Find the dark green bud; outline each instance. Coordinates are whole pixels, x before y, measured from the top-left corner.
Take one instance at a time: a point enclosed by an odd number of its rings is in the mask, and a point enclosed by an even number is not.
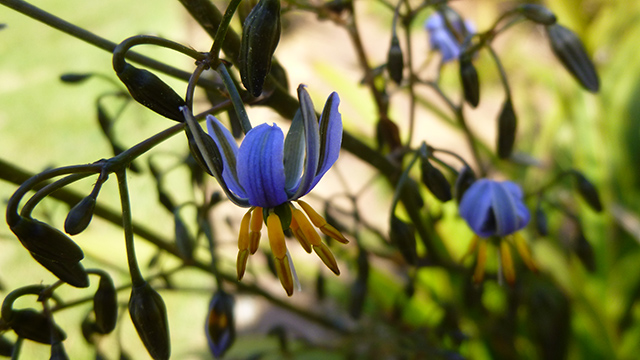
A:
[[[65,220],[64,226],[66,234],[73,235],[78,234],[85,230],[91,222],[96,203],[96,199],[91,194],[83,199],[70,210]]]
[[[397,36],[395,34],[392,36],[391,43],[387,57],[387,70],[391,78],[396,84],[401,84],[403,76],[404,60],[402,50]]]
[[[81,332],[85,341],[91,345],[95,344],[94,335],[98,333],[98,329],[96,324],[89,315],[89,312],[84,318],[81,324]]]
[[[247,17],[244,23],[239,62],[239,68],[243,85],[253,96],[257,97],[261,95],[265,79],[270,71],[271,67],[272,57],[279,41],[281,28],[280,19],[280,0],[261,0],[252,10]]]
[[[8,357],[12,356],[12,355],[14,348],[14,343],[12,342],[3,335],[0,335],[0,356]]]
[[[465,165],[459,173],[454,186],[456,200],[459,204],[467,189],[471,186],[476,179],[475,174],[471,168]]]
[[[129,312],[135,328],[147,350],[153,359],[169,359],[171,351],[169,329],[167,318],[166,307],[160,295],[146,282],[140,286],[133,286],[129,304]]]
[[[412,205],[418,208],[422,208],[424,205],[424,200],[422,196],[417,182],[411,178],[407,178],[403,185],[401,192],[403,201],[411,201],[416,202]]]
[[[478,74],[472,62],[471,57],[467,55],[460,58],[460,76],[465,100],[474,108],[479,104],[479,91],[480,91]]]
[[[290,228],[291,221],[292,217],[291,207],[288,202],[283,204],[279,205],[272,209],[267,208],[263,208],[263,217],[265,224],[269,214],[270,210],[272,210],[279,218],[282,226],[283,232]]]
[[[83,82],[92,76],[94,74],[88,73],[82,74],[72,73],[68,73],[60,76],[60,79],[62,82],[75,84]]]
[[[134,100],[155,112],[170,119],[180,122],[185,122],[184,117],[179,108],[185,104],[184,100],[168,85],[155,75],[147,70],[137,68],[125,62],[123,69],[117,75],[127,88]]]
[[[89,286],[89,282],[88,275],[84,268],[80,262],[72,262],[70,261],[62,262],[50,259],[31,252],[32,257],[48,270],[61,280],[75,287],[84,288]]]
[[[182,219],[179,214],[177,209],[173,211],[174,217],[174,225],[175,223],[174,232],[176,246],[181,255],[185,259],[193,259],[194,241]]]
[[[541,5],[535,4],[525,4],[518,7],[518,11],[525,17],[530,20],[536,23],[544,25],[552,25],[556,23],[556,15],[547,8]]]
[[[18,238],[21,242],[23,246],[33,254],[56,261],[74,263],[83,259],[84,255],[80,247],[73,242],[67,235],[47,224],[34,219],[24,217],[20,217],[18,221],[10,227],[12,231]]]
[[[421,175],[422,181],[433,195],[442,202],[446,202],[452,199],[451,187],[448,181],[442,172],[437,168],[432,165],[426,157],[421,157]]]
[[[102,334],[107,334],[114,330],[117,322],[118,314],[117,292],[112,280],[108,275],[104,274],[100,276],[99,285],[93,299],[93,305],[95,317],[96,330]]]
[[[27,339],[44,344],[50,344],[66,339],[66,335],[63,330],[53,323],[52,319],[44,315],[44,314],[31,309],[25,309],[21,310],[13,310],[10,319],[6,319],[9,325],[18,336]]]
[[[391,243],[397,247],[404,258],[409,264],[414,265],[417,263],[416,241],[415,236],[415,231],[414,227],[404,222],[392,214],[390,228],[390,237]]]
[[[592,246],[586,238],[582,230],[580,228],[575,244],[574,250],[579,259],[588,271],[593,273],[596,269],[596,265],[594,252]]]
[[[578,36],[570,30],[558,24],[554,24],[546,27],[547,32],[553,52],[565,67],[580,83],[584,88],[592,92],[597,92],[599,89],[599,78],[594,66]]]
[[[517,127],[517,119],[510,97],[506,99],[498,119],[497,153],[500,158],[506,158],[510,157],[514,146]]]
[[[603,208],[600,200],[599,193],[597,189],[582,173],[575,171],[573,173],[577,181],[577,189],[579,193],[582,197],[593,210],[597,212],[601,212]]]
[[[51,347],[51,353],[50,360],[69,360],[69,358],[62,342],[60,340],[59,342],[55,342]]]
[[[234,302],[233,296],[221,291],[217,291],[214,295],[209,305],[209,310],[205,325],[205,330],[210,350],[216,358],[222,357],[227,350],[231,347],[235,339]]]

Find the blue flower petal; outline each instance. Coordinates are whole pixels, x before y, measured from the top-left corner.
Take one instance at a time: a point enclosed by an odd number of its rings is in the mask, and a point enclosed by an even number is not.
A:
[[[429,32],[430,42],[430,47],[441,52],[443,62],[448,62],[457,59],[461,52],[461,44],[453,33],[452,34],[440,12],[436,12],[428,18],[425,24],[425,29]],[[475,28],[470,22],[465,21],[463,26],[467,29],[462,29],[462,21],[457,21],[452,24],[456,31],[462,34],[471,34],[475,33]]]
[[[229,189],[238,196],[246,199],[247,197],[246,193],[239,183],[237,172],[237,159],[238,147],[235,140],[230,132],[220,123],[218,119],[211,115],[207,115],[206,121],[209,135],[214,141],[218,147],[222,158],[224,167],[222,176]]]
[[[310,187],[304,194],[308,193],[312,189],[313,189],[323,176],[333,165],[338,159],[341,147],[343,130],[342,122],[342,118],[338,108],[340,101],[338,94],[334,92],[328,98],[322,113],[319,124],[321,145],[319,164],[316,174]]]
[[[298,96],[300,103],[300,111],[302,115],[304,126],[306,150],[306,154],[304,170],[299,186],[290,199],[296,199],[309,192],[317,171],[320,154],[320,137],[317,116],[311,99],[303,84],[298,87]]]
[[[297,111],[293,119],[289,130],[285,139],[284,150],[284,161],[286,181],[285,187],[288,194],[293,195],[299,187],[304,164],[306,146],[305,142],[304,125],[302,116],[300,111]]]
[[[239,183],[245,189],[250,205],[270,208],[282,204],[289,200],[285,190],[285,174],[283,160],[284,135],[281,129],[275,125],[261,124],[247,133],[238,151],[238,173]]]
[[[468,224],[475,233],[484,238],[489,237],[495,233],[495,217],[491,206],[492,190],[490,180],[484,179],[480,179],[473,183],[473,185],[465,192],[460,204],[459,209],[460,215],[466,220]]]
[[[496,235],[503,236],[510,234],[517,231],[518,221],[515,202],[513,196],[504,185],[493,181],[492,186],[493,191],[492,204],[496,220]]]

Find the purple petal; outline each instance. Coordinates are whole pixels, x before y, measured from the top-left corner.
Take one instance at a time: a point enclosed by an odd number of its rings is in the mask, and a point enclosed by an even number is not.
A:
[[[492,207],[492,198],[493,194],[490,180],[484,179],[480,179],[473,183],[464,194],[459,206],[459,212],[462,218],[466,221],[473,231],[481,237],[486,238],[494,235],[496,230],[495,226],[495,216]]]
[[[518,230],[518,220],[516,211],[517,211],[514,197],[512,195],[507,188],[502,183],[492,182],[492,189],[493,194],[492,199],[492,205],[496,221],[496,235],[503,236],[513,233]]]
[[[239,183],[237,173],[237,159],[238,147],[235,140],[230,132],[214,116],[208,115],[206,120],[209,136],[214,140],[220,151],[224,166],[222,176],[228,188],[237,195],[242,198],[247,198],[245,191]]]
[[[244,189],[251,205],[269,208],[285,203],[288,199],[285,189],[285,176],[283,160],[284,135],[281,129],[275,125],[261,124],[247,133],[238,151],[238,175],[239,183]]]
[[[300,103],[300,110],[303,119],[305,136],[306,156],[305,160],[304,171],[298,188],[291,198],[296,199],[307,193],[311,188],[317,172],[320,155],[320,139],[318,122],[312,101],[303,84],[298,87],[298,95]]]

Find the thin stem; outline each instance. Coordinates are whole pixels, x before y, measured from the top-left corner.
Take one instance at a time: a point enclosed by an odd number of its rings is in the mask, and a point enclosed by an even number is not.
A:
[[[192,49],[181,44],[163,38],[147,35],[136,35],[138,36],[133,36],[126,39],[116,46],[116,47],[113,51],[113,67],[116,72],[121,72],[124,67],[125,62],[124,59],[127,52],[133,47],[139,45],[155,45],[171,49],[179,52],[198,60],[204,59],[204,55]]]
[[[118,181],[118,185],[120,196],[122,211],[122,225],[125,235],[125,241],[129,270],[133,286],[143,286],[145,282],[136,259],[132,223],[132,216],[125,169],[120,169],[116,174]]]
[[[217,69],[230,96],[237,116],[240,121],[240,124],[245,135],[252,127],[244,106],[244,104],[230,75],[224,63],[221,62],[218,66]]]
[[[89,176],[93,173],[79,173],[77,174],[73,174],[66,177],[57,181],[47,185],[36,192],[25,204],[20,211],[20,215],[24,217],[30,217],[31,213],[37,204],[42,200],[53,192],[58,190],[74,182]]]
[[[409,132],[407,140],[406,147],[410,147],[415,129],[416,107],[415,81],[412,56],[413,50],[412,51],[411,32],[411,23],[412,17],[411,17],[402,22],[405,30],[405,39],[407,51],[407,65],[410,75],[408,80],[409,82],[408,87],[410,104],[409,105]],[[408,1],[405,2],[410,14],[411,12]]]
[[[210,62],[216,62],[219,57],[219,53],[221,49],[227,33],[229,26],[231,20],[239,5],[241,0],[231,0],[216,31],[215,38],[208,56]]]

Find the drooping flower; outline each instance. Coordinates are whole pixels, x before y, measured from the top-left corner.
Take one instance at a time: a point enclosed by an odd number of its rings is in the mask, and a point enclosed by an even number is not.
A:
[[[338,110],[339,98],[335,92],[329,95],[319,122],[316,116],[312,101],[304,86],[298,88],[300,109],[294,118],[286,137],[277,125],[262,124],[248,131],[239,148],[230,132],[213,116],[206,117],[209,134],[219,148],[223,164],[222,178],[236,204],[244,205],[251,208],[242,219],[238,243],[237,273],[239,280],[243,277],[248,256],[257,251],[263,221],[267,226],[269,240],[279,278],[288,295],[293,294],[293,277],[292,268],[285,242],[284,232],[290,228],[307,252],[315,251],[322,260],[334,273],[339,274],[336,261],[328,247],[323,243],[311,223],[327,235],[343,243],[348,242],[343,235],[307,204],[299,199],[313,189],[338,158],[342,139],[342,119]],[[292,205],[295,200],[303,211]]]
[[[468,21],[463,21],[457,14],[448,9],[447,14],[451,13],[452,15],[449,21],[456,33],[452,33],[452,29],[448,27],[442,13],[437,12],[430,16],[425,23],[425,29],[428,31],[430,39],[430,47],[434,50],[440,51],[442,55],[442,62],[445,63],[456,59],[460,56],[462,44],[467,36],[475,33],[475,27]]]
[[[523,201],[523,193],[520,187],[514,183],[509,181],[499,182],[487,179],[481,179],[474,182],[464,194],[460,202],[459,213],[476,235],[471,244],[467,254],[477,250],[477,261],[474,273],[474,281],[481,282],[484,275],[484,266],[486,262],[487,238],[499,238],[500,255],[503,274],[506,280],[511,284],[515,281],[515,273],[510,248],[510,244],[514,245],[525,263],[533,271],[537,271],[524,237],[516,232],[526,226],[530,220],[530,213]]]
[[[215,293],[210,302],[209,306],[209,310],[205,325],[205,332],[210,350],[215,358],[220,358],[229,348],[233,343],[235,339],[235,325],[233,313],[234,304],[234,300],[232,296],[220,290]]]

